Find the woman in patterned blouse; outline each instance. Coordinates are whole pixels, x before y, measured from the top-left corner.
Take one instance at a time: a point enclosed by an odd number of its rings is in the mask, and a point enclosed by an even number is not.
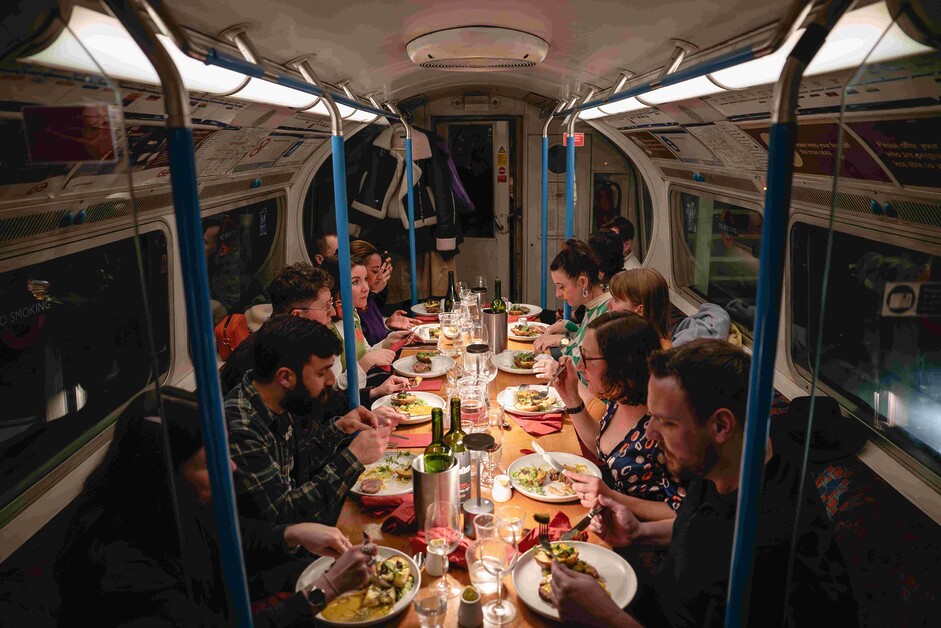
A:
[[[661,520],[674,517],[685,492],[670,475],[666,468],[664,456],[656,443],[647,437],[646,429],[650,419],[646,406],[649,354],[660,349],[660,342],[654,329],[640,315],[624,312],[608,312],[590,322],[582,342],[581,359],[575,369],[587,383],[588,391],[597,397],[610,400],[604,417],[599,425],[582,406],[577,387],[578,379],[572,369],[566,368],[558,378],[556,386],[566,407],[579,408],[570,414],[579,437],[588,446],[594,446],[601,462],[603,479],[576,473],[569,474],[580,499],[585,507],[592,507],[600,493],[629,506],[637,517],[643,520]]]

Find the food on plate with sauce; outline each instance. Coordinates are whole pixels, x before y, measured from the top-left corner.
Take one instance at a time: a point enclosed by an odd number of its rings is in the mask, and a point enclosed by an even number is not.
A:
[[[572,480],[554,469],[534,466],[524,466],[511,474],[513,478],[523,490],[534,494],[558,497],[569,497],[577,494],[572,487]],[[581,464],[570,465],[566,464],[562,466],[568,471],[580,473],[588,473],[588,466]]]
[[[532,352],[516,352],[513,356],[513,362],[514,368],[528,370],[534,369],[535,361],[535,354]]]
[[[368,583],[365,588],[342,594],[330,602],[322,612],[323,617],[332,622],[353,622],[373,620],[388,615],[397,601],[401,599],[414,587],[415,579],[408,562],[400,556],[394,556],[371,566],[371,572]]]
[[[412,480],[412,462],[415,456],[408,452],[398,452],[394,453],[386,453],[382,460],[367,467],[360,476],[359,481],[360,487],[358,492],[371,495],[378,493],[387,488],[405,488]]]

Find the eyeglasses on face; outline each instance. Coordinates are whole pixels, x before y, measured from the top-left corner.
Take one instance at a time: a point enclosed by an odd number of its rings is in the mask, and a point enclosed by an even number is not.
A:
[[[603,356],[592,357],[586,356],[583,352],[581,355],[581,361],[586,361],[584,362],[599,360],[603,360],[606,358]]]
[[[335,308],[335,303],[333,299],[330,299],[324,306],[320,307],[296,307],[292,310],[311,311],[318,311],[329,312]]]

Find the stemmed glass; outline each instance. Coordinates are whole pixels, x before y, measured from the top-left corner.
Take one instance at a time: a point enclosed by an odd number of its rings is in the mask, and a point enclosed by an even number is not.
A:
[[[477,542],[477,556],[486,571],[497,578],[497,599],[487,602],[483,607],[484,618],[486,622],[499,625],[513,621],[518,613],[516,607],[512,602],[503,599],[503,577],[512,571],[518,560],[518,545],[519,535],[515,529],[506,528],[502,522],[498,527],[498,536],[482,539]]]
[[[479,294],[483,294],[487,292],[486,284],[483,275],[476,275],[472,285],[472,291]]]
[[[450,502],[438,501],[429,505],[426,512],[425,525],[425,538],[429,553],[441,556],[443,564],[442,577],[433,586],[451,598],[460,594],[462,590],[461,585],[448,575],[448,557],[459,545],[463,537],[463,533],[460,523],[460,512],[457,506]]]
[[[459,314],[455,313],[443,313],[439,315],[440,327],[438,343],[438,347],[441,352],[446,355],[453,356],[462,352],[462,341]]]

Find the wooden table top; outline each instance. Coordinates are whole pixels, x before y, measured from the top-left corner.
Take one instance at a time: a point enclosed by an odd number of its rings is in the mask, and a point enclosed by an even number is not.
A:
[[[560,511],[566,514],[573,525],[588,513],[577,501],[559,504],[538,502],[514,490],[510,502],[494,505],[497,509],[504,505],[519,505],[526,511],[526,528],[535,527],[533,513],[543,512],[553,516]],[[371,523],[381,524],[385,517],[373,517],[362,512],[358,502],[352,496],[344,505],[337,527],[352,539],[362,538],[363,525]],[[535,438],[518,426],[510,414],[506,415],[512,429],[504,432],[503,451],[501,465],[504,470],[521,455],[520,449],[532,449],[531,441]],[[538,442],[545,450],[580,454],[581,450],[576,432],[569,417],[563,414],[563,424],[560,432],[538,437]],[[513,601],[518,610],[517,618],[510,626],[549,626],[554,624],[529,609],[516,595],[510,575],[504,580],[504,598]],[[491,400],[495,400],[496,394],[510,386],[537,382],[534,376],[518,375],[500,371],[491,385]],[[409,537],[413,534],[399,535],[384,533],[380,545],[391,547],[412,555]],[[419,617],[411,606],[407,611],[386,623],[392,626],[419,626]],[[460,598],[453,598],[449,600],[448,611],[444,626],[456,626]],[[397,429],[397,433],[430,433],[431,422],[416,425],[402,426]],[[468,571],[453,566],[448,572],[462,584],[470,584]],[[521,343],[509,340],[509,349],[531,350],[532,343]],[[446,377],[440,377],[441,388],[433,393],[445,397]],[[589,531],[589,542],[609,547],[596,536]],[[438,581],[423,573],[422,587]],[[403,357],[414,354],[419,349],[405,348],[402,352]],[[489,498],[490,490],[484,487],[483,495]],[[496,594],[483,597],[483,602],[494,598]],[[410,449],[415,453],[421,453],[420,449]]]

